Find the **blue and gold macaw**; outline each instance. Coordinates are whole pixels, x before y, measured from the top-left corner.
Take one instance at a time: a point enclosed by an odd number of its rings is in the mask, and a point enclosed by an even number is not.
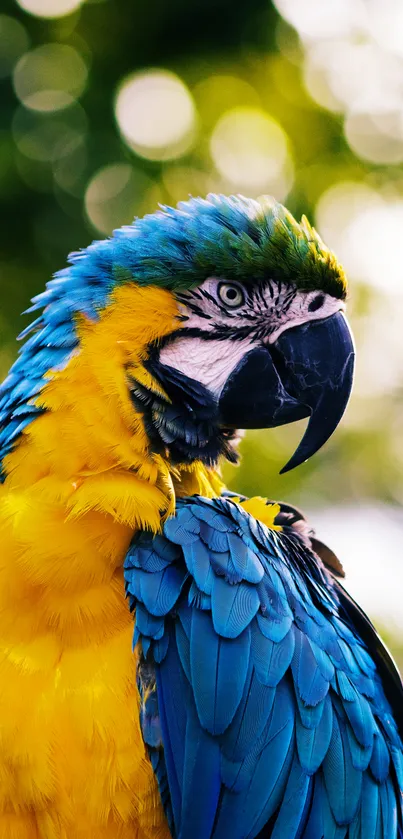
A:
[[[327,441],[343,415],[352,385],[354,349],[344,312],[347,283],[342,268],[304,217],[300,224],[276,201],[210,195],[158,211],[71,256],[69,267],[57,274],[31,308],[40,313],[22,336],[26,341],[0,392],[0,839],[389,839],[402,838],[403,692],[399,676],[370,622],[341,586],[342,567],[332,552],[319,542],[298,510],[260,497],[249,499],[226,492],[216,467],[222,457],[235,462],[239,428],[269,428],[309,416],[306,434],[285,469],[297,466]]]

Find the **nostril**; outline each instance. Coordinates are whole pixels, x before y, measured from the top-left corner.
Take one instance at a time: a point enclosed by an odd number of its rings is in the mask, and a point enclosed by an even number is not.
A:
[[[319,293],[316,297],[311,300],[308,306],[308,311],[310,312],[314,312],[321,308],[323,305],[325,301],[325,295]]]

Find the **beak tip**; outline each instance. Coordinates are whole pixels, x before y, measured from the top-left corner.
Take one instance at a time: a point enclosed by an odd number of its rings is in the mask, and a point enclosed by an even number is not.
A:
[[[301,465],[308,460],[308,457],[303,459],[297,458],[292,456],[288,462],[283,466],[279,472],[280,475],[283,475],[289,472],[295,468]]]
[[[354,346],[350,330],[344,317],[340,312],[323,321],[315,326],[314,340],[312,345],[316,355],[316,368],[322,371],[323,386],[318,395],[317,386],[313,386],[309,397],[309,389],[301,395],[311,410],[311,415],[302,440],[293,455],[279,473],[284,474],[305,462],[323,446],[331,436],[338,425],[345,411],[350,395],[353,381],[354,365]],[[282,342],[288,341],[286,336]],[[305,338],[305,352],[307,352],[306,343]]]

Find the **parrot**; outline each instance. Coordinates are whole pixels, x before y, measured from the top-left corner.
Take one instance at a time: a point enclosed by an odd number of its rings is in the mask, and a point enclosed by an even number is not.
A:
[[[368,618],[343,587],[343,566],[296,507],[273,500],[262,478],[262,495],[248,498],[224,487],[221,463],[236,463],[243,429],[270,429],[307,418],[304,437],[282,471],[297,467],[317,452],[333,434],[345,411],[353,383],[355,347],[346,316],[347,279],[344,270],[304,215],[299,223],[275,198],[211,195],[160,208],[69,256],[67,264],[32,301],[33,320],[19,336],[23,343],[0,392],[0,839],[401,839],[403,835],[403,688],[396,666]]]

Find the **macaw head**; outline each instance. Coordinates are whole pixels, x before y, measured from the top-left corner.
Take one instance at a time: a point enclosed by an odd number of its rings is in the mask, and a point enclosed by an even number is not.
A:
[[[34,300],[33,309],[44,309],[27,333],[32,332],[0,393],[0,445],[5,453],[43,407],[39,396],[53,377],[77,362],[85,344],[92,341],[92,359],[97,351],[115,360],[105,378],[125,401],[125,421],[130,423],[129,408],[141,419],[150,450],[177,464],[201,461],[211,466],[223,454],[234,461],[237,429],[273,427],[310,417],[304,437],[283,471],[300,464],[320,448],[334,431],[344,412],[352,387],[354,347],[345,315],[346,281],[342,268],[304,217],[299,225],[284,207],[268,197],[261,201],[212,195],[205,200],[195,199],[180,203],[176,209],[165,208],[115,232],[111,238],[70,256],[70,266],[49,282],[47,291]]]

